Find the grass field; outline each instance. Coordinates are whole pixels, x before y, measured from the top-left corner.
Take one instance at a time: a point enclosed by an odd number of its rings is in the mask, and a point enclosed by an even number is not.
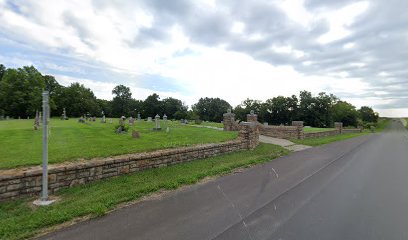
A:
[[[49,227],[77,218],[86,216],[94,217],[103,215],[117,206],[122,203],[132,201],[162,189],[168,190],[177,188],[183,185],[192,184],[208,176],[215,176],[228,173],[237,168],[245,167],[269,161],[288,153],[288,151],[281,147],[268,144],[260,144],[254,151],[242,151],[223,155],[202,160],[185,163],[163,168],[152,169],[121,176],[86,185],[76,187],[59,191],[57,195],[61,200],[50,206],[44,207],[33,207],[31,203],[33,199],[27,199],[11,201],[0,204],[0,239],[22,239],[32,236],[40,230]]]
[[[345,140],[351,138],[352,138],[363,135],[368,134],[368,132],[365,132],[361,133],[352,133],[342,134],[331,136],[316,138],[309,138],[300,140],[298,139],[292,139],[291,141],[297,144],[299,144],[311,146],[316,146],[326,144],[337,141]]]
[[[224,127],[223,123],[211,122],[204,122],[204,121],[200,124],[196,124],[199,126],[209,126],[213,127],[222,128]],[[195,124],[194,121],[190,121],[192,122],[189,122],[189,124]]]
[[[135,126],[131,127],[128,134],[116,134],[113,127],[118,124],[118,120],[114,119],[113,124],[103,124],[98,121],[85,124],[78,123],[76,119],[71,119],[67,121],[62,121],[58,119],[51,119],[50,124],[49,153],[49,162],[54,163],[99,157],[104,157],[122,154],[156,150],[159,149],[214,142],[221,142],[233,139],[237,137],[238,132],[227,132],[204,128],[194,128],[182,125],[177,122],[168,121],[167,125],[171,128],[168,134],[165,130],[167,126],[162,122],[163,131],[151,131],[155,124],[151,122],[136,122]],[[0,121],[0,169],[42,164],[41,163],[42,139],[42,129],[35,131],[33,129],[33,120],[11,120],[7,121]],[[131,137],[131,129],[139,131],[141,136],[138,140]]]
[[[322,128],[310,127],[306,127],[302,129],[304,129],[304,132],[321,132],[335,130],[335,128]]]

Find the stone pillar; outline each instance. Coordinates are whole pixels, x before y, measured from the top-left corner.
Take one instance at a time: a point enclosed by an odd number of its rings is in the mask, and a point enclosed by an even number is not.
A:
[[[336,129],[338,132],[338,134],[342,134],[343,127],[343,123],[341,122],[335,122],[334,125]]]
[[[239,139],[241,139],[243,143],[243,148],[246,149],[254,149],[259,143],[259,131],[255,122],[241,122],[240,124]]]
[[[304,139],[304,132],[303,128],[304,126],[304,122],[302,121],[292,121],[292,126],[296,126],[297,135],[297,139]]]
[[[228,109],[227,113],[224,113],[223,116],[224,131],[233,131],[237,129],[234,129],[235,118],[235,114],[231,113],[231,109]]]
[[[255,122],[259,121],[257,119],[257,113],[256,115],[252,109],[250,112],[250,114],[247,114],[247,122]]]

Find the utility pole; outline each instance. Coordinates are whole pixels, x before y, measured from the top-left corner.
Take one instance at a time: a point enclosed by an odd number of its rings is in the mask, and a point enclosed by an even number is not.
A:
[[[56,200],[49,200],[48,197],[48,122],[50,113],[49,110],[49,92],[47,91],[43,91],[42,96],[43,102],[42,100],[43,106],[42,105],[43,111],[43,142],[42,165],[42,191],[41,198],[38,200],[34,201],[34,204],[43,206],[48,205],[54,202]]]

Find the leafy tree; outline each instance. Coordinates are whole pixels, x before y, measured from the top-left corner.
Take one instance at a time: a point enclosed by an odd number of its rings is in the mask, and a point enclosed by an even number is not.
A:
[[[132,95],[130,91],[130,88],[123,85],[117,85],[112,91],[112,95],[113,93],[114,97],[112,101],[112,114],[117,117],[124,116],[129,116],[131,110],[130,106],[132,99]]]
[[[162,108],[159,95],[158,95],[155,93],[153,93],[153,94],[147,97],[143,103],[143,117],[150,117],[154,118],[156,114],[161,114],[162,112]]]
[[[6,67],[2,64],[0,64],[0,82],[6,70]]]
[[[15,69],[7,69],[4,74],[0,83],[0,109],[4,110],[6,114],[15,117],[21,117],[34,116],[37,109],[40,109],[41,105],[41,93],[45,86],[45,83],[42,75],[32,66]]]
[[[292,97],[286,97],[280,96],[267,100],[264,105],[265,105],[264,112],[266,122],[276,125],[283,124],[291,124],[291,122],[297,118],[298,112],[298,101],[297,97],[293,95]]]
[[[162,112],[161,115],[166,114],[169,119],[181,119],[186,117],[188,107],[184,105],[182,101],[181,100],[170,97],[166,98],[161,101],[162,108]]]
[[[222,99],[218,98],[211,98],[205,97],[207,98],[200,98],[198,102],[192,106],[193,111],[197,113],[201,120],[209,121],[218,122],[222,121],[223,117],[223,115],[231,106],[228,102]]]
[[[377,122],[379,117],[378,113],[375,113],[373,109],[370,107],[366,106],[362,106],[358,111],[361,119],[365,122],[371,122],[375,123]]]
[[[351,104],[347,102],[343,101],[339,101],[333,105],[331,110],[332,118],[334,122],[342,122],[344,126],[353,126],[357,127],[358,117],[358,113],[355,107]]]
[[[89,113],[94,116],[100,116],[101,111],[102,111],[100,106],[93,92],[88,88],[81,84],[77,83],[72,83],[70,86],[63,89],[59,97],[59,108],[65,107],[67,112],[67,116],[77,117],[81,116],[87,113]]]

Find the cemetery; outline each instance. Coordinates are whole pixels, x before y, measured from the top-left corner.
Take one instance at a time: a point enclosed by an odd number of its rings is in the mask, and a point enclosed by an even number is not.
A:
[[[154,121],[135,121],[130,126],[128,120],[123,121],[130,130],[124,134],[116,134],[116,130],[115,126],[119,124],[119,119],[111,119],[113,123],[102,123],[91,118],[88,120],[71,118],[62,122],[59,118],[52,118],[50,122],[49,139],[49,164],[60,163],[66,161],[84,161],[91,158],[112,156],[122,154],[151,151],[161,149],[178,147],[198,144],[222,142],[234,139],[238,136],[236,132],[225,132],[204,128],[194,128],[183,125],[176,121],[164,120],[160,120],[162,131],[153,131],[156,126]],[[33,130],[33,124],[34,120],[17,119],[0,122],[0,169],[4,169],[36,165],[41,164],[41,143],[42,131],[37,131]],[[136,139],[132,137],[132,129],[140,133],[140,138]],[[78,123],[79,120],[86,124]],[[169,131],[165,131],[168,126]]]

